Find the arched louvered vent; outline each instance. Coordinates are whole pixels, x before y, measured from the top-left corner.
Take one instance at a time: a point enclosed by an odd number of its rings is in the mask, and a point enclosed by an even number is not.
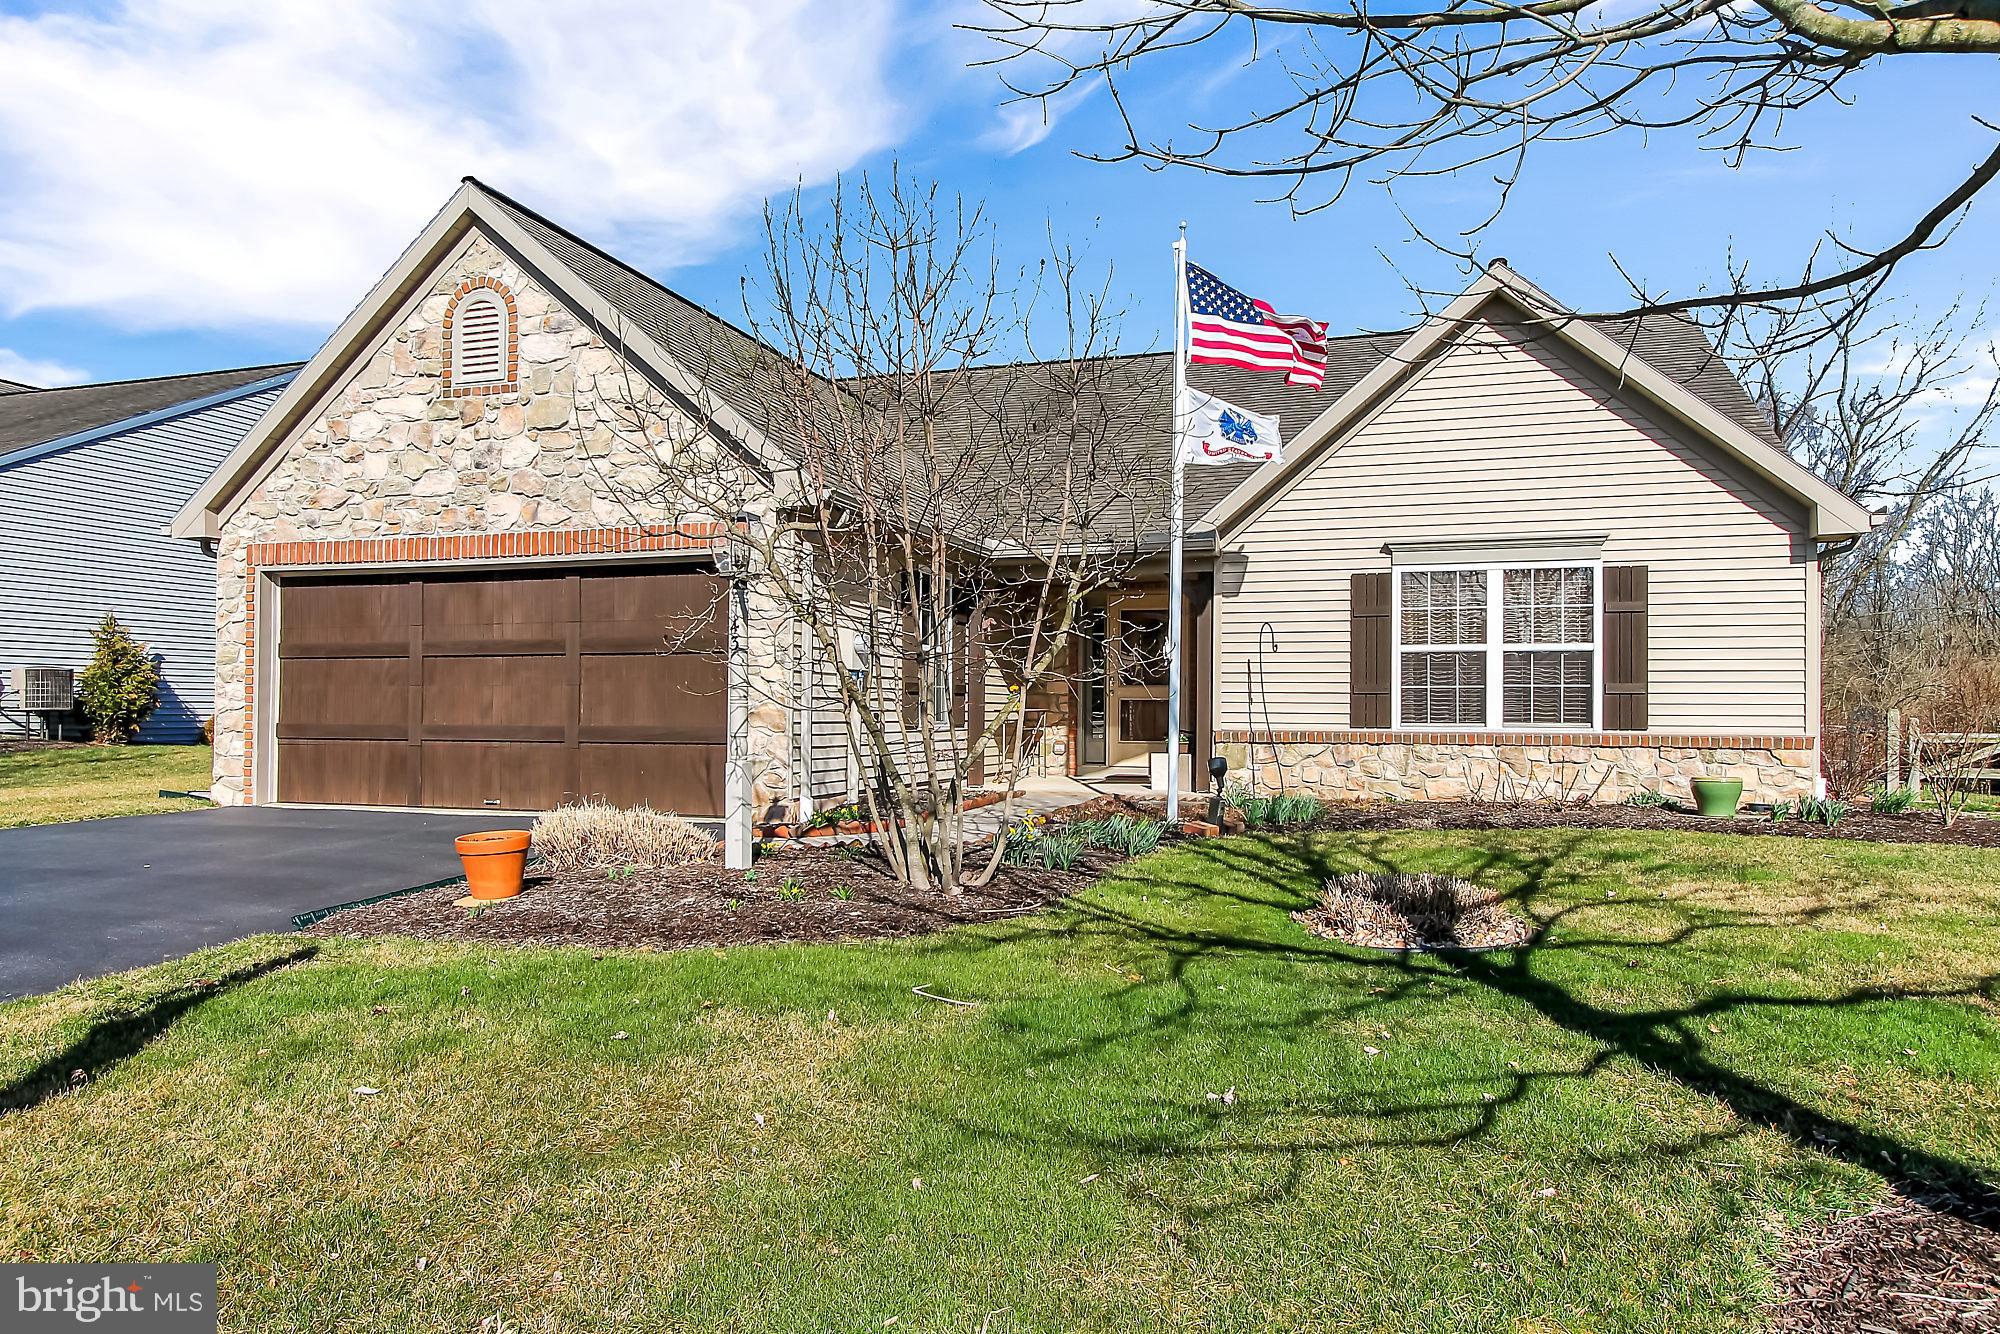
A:
[[[490,289],[483,288],[465,294],[454,310],[452,336],[452,380],[454,387],[500,384],[508,379],[509,311],[500,296]]]

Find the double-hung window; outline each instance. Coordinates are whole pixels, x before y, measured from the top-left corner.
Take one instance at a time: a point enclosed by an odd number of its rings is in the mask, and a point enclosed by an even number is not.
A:
[[[1396,569],[1393,608],[1396,654],[1393,688],[1395,725],[1408,729],[1495,730],[1517,728],[1594,730],[1598,713],[1597,667],[1601,567],[1596,563]]]

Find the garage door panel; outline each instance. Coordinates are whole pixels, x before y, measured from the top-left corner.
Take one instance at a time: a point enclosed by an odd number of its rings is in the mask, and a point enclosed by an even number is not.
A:
[[[722,626],[724,583],[710,574],[620,568],[487,577],[430,571],[400,577],[286,581],[279,596],[278,798],[285,801],[541,810],[588,791],[620,803],[720,815],[727,709]],[[663,653],[668,639],[679,639],[703,652]]]
[[[295,658],[285,664],[279,696],[277,734],[281,740],[337,737],[400,740],[408,737],[408,659],[404,658]]]
[[[581,592],[582,648],[586,651],[666,652],[720,655],[725,646],[725,605],[728,583],[715,575],[700,573],[659,574],[600,572],[583,576]]]
[[[570,748],[560,742],[425,741],[422,745],[422,805],[433,807],[538,810],[561,804],[569,789]]]
[[[454,655],[517,652],[564,652],[570,627],[576,617],[576,598],[566,576],[501,579],[490,578],[440,580],[423,585],[424,652],[428,655]]]
[[[329,740],[279,741],[277,800],[310,804],[411,805],[412,748],[406,742]]]
[[[694,655],[590,655],[581,660],[580,734],[587,739],[709,743],[719,743],[726,737],[726,669],[720,661]]]
[[[426,659],[423,671],[422,716],[426,737],[439,735],[439,728],[452,728],[469,737],[480,737],[482,728],[553,728],[559,741],[574,708],[574,692],[568,681],[569,667],[566,658],[550,656],[472,656]],[[490,731],[484,734],[499,740],[505,734]]]
[[[611,743],[580,745],[580,795],[595,796],[616,806],[649,805],[655,809],[696,817],[721,817],[725,747],[718,745]]]
[[[413,587],[407,580],[367,580],[355,582],[331,583],[312,581],[287,584],[282,597],[280,658],[325,656],[344,657],[407,655],[412,624],[417,608]]]

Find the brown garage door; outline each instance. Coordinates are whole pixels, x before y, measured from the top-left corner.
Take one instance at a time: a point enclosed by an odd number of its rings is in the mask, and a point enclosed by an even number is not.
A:
[[[280,595],[277,797],[288,802],[539,810],[582,795],[701,816],[721,815],[725,744],[724,583],[711,573],[621,569],[499,577],[436,574],[286,581]]]

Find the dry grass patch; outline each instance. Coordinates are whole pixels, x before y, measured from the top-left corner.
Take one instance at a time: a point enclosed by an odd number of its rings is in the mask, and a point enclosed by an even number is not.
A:
[[[559,807],[537,818],[533,827],[533,846],[544,868],[553,873],[615,873],[633,870],[656,870],[714,859],[718,846],[714,838],[686,819],[643,806],[622,809],[595,798]]]

